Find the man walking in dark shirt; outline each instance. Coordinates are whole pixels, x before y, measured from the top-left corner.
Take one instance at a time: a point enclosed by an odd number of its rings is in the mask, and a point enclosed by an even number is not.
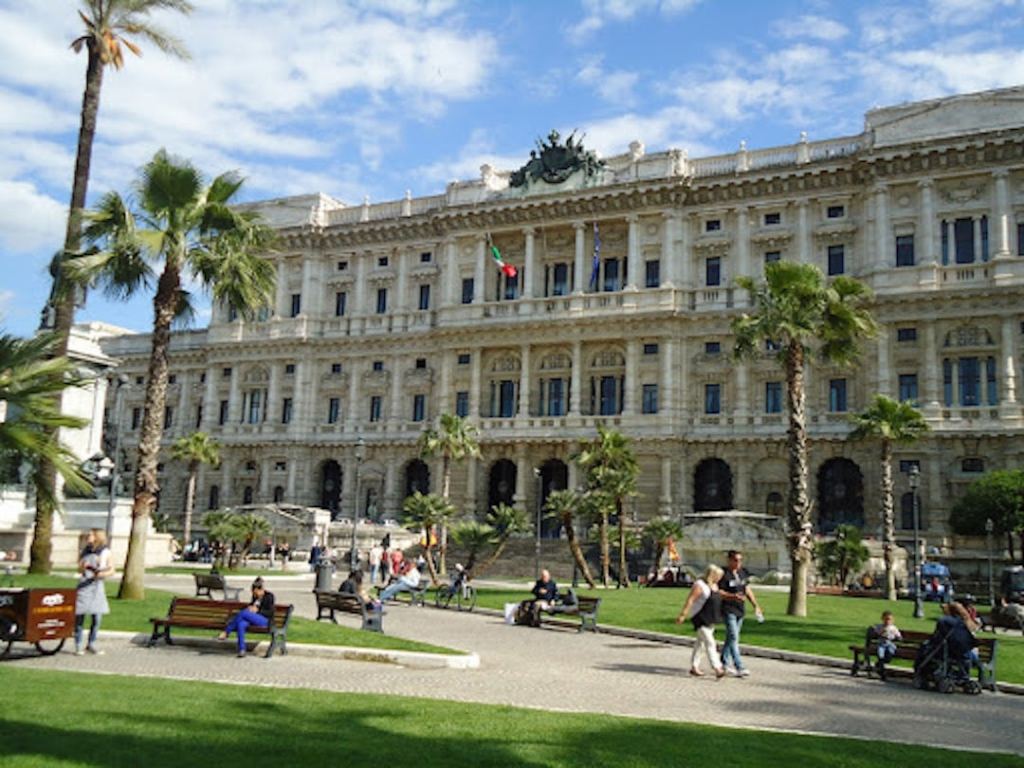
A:
[[[725,573],[719,583],[719,590],[721,598],[722,610],[726,626],[726,634],[722,652],[722,661],[727,671],[737,677],[748,677],[750,673],[743,665],[739,647],[739,639],[745,613],[745,603],[748,599],[754,607],[759,621],[763,619],[763,613],[748,582],[749,574],[742,564],[744,555],[737,550],[730,550],[727,554],[727,564],[724,568]]]

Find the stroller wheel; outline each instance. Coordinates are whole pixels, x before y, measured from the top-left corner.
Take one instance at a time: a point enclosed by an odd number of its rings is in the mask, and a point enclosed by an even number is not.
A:
[[[963,687],[964,692],[969,695],[980,695],[982,692],[982,688],[980,684],[973,680],[969,680]]]
[[[952,681],[947,678],[943,677],[937,680],[936,689],[939,693],[947,694],[952,693],[955,687]]]
[[[913,683],[914,687],[920,690],[928,690],[928,680],[923,674],[919,673],[914,673]]]

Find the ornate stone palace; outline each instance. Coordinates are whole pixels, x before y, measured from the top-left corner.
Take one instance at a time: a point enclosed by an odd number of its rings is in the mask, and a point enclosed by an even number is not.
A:
[[[674,149],[650,155],[635,141],[626,154],[599,160],[574,137],[549,136],[513,174],[484,166],[478,180],[452,183],[439,195],[351,207],[321,194],[277,199],[254,205],[279,232],[276,304],[251,322],[215,306],[209,328],[174,334],[165,442],[202,428],[225,445],[223,467],[201,473],[198,509],[272,501],[322,506],[344,517],[394,518],[412,489],[439,489],[440,464],[417,457],[417,438],[443,411],[466,415],[480,430],[483,457],[454,466],[453,500],[478,517],[499,500],[534,510],[539,496],[579,483],[570,455],[604,423],[633,438],[641,469],[636,518],[730,509],[782,514],[787,486],[783,375],[772,349],[750,363],[733,359],[730,321],[750,304],[733,280],[779,258],[815,264],[827,275],[852,275],[872,287],[881,331],[852,370],[814,364],[808,375],[811,483],[816,519],[824,532],[845,521],[879,530],[879,447],[847,442],[848,417],[878,392],[919,402],[933,430],[920,443],[897,449],[897,527],[912,527],[906,469],[920,465],[922,524],[932,542],[946,537],[950,503],[980,472],[1022,464],[1024,435],[1018,379],[1024,310],[1024,87],[872,110],[861,134],[698,158]],[[117,419],[131,464],[138,434],[149,336],[111,337],[103,346],[131,377]],[[163,458],[161,510],[181,509],[187,468]],[[495,266],[491,245],[519,272],[512,277]]]

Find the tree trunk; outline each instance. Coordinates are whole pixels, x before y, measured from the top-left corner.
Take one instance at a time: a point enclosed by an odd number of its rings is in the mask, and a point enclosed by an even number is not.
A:
[[[178,265],[169,258],[159,281],[154,303],[154,325],[135,477],[131,532],[123,576],[118,597],[122,599],[143,599],[144,593],[145,550],[147,534],[158,491],[157,469],[165,408],[168,376],[168,352],[171,325],[177,304],[180,286],[180,273]]]
[[[654,569],[656,579],[660,571],[660,564],[665,551],[665,547],[663,542],[659,541],[655,543],[655,550]]]
[[[506,549],[509,540],[509,536],[502,536],[499,540],[493,553],[487,559],[482,562],[475,568],[475,572],[469,574],[470,578],[474,578],[490,568],[500,557]],[[466,569],[467,573],[473,570],[472,565],[467,565]]]
[[[595,589],[595,583],[576,537],[572,517],[569,515],[563,515],[562,521],[570,551],[579,570],[587,584],[591,589]]]
[[[802,617],[807,614],[806,579],[809,565],[813,552],[813,542],[808,489],[808,469],[804,378],[805,352],[803,346],[797,341],[790,341],[785,360],[789,423],[787,438],[789,481],[789,490],[787,502],[788,542],[793,577],[791,582],[787,614]]]
[[[188,545],[191,540],[191,536],[192,518],[194,507],[195,494],[198,470],[198,462],[192,461],[189,466],[189,476],[186,490],[185,509],[183,539],[183,547]]]
[[[426,526],[423,530],[424,540],[426,544],[424,548],[426,565],[432,582],[432,586],[439,586],[440,582],[437,572],[434,565],[432,554],[432,548],[430,545],[430,530]]]
[[[447,573],[446,560],[448,532],[447,522],[445,519],[439,526],[439,534],[438,538],[439,552],[439,559],[438,563],[440,572],[443,574]],[[446,502],[450,502],[451,464],[451,459],[446,453],[442,458],[442,496]]]
[[[602,582],[604,587],[608,587],[610,579],[610,550],[608,532],[608,515],[607,510],[602,509],[600,513],[599,524],[599,538],[602,573]]]
[[[626,587],[630,586],[627,563],[626,538],[625,518],[621,500],[618,503],[618,523],[619,545],[619,575],[618,582],[619,586]]]
[[[897,598],[894,564],[895,532],[894,527],[893,490],[892,473],[892,448],[891,441],[883,438],[881,448],[881,483],[883,534],[883,550],[885,569],[885,598],[894,602]]]
[[[1015,560],[1015,550],[1013,536],[1013,531],[1007,531],[1007,545],[1010,563]],[[1022,551],[1022,559],[1024,559],[1024,551]]]
[[[43,312],[43,326],[47,326],[46,316],[53,310],[53,327],[56,338],[54,357],[66,356],[75,311],[76,293],[60,283],[63,279],[61,264],[67,253],[77,253],[80,247],[82,211],[85,205],[103,74],[103,65],[94,46],[90,43],[80,122],[80,127],[72,190],[63,251],[55,257],[55,272],[49,300]],[[47,574],[51,571],[53,514],[56,510],[57,469],[51,461],[41,461],[34,475],[36,503],[35,524],[30,552],[29,572]],[[59,429],[48,430],[47,439],[53,442],[59,440]]]

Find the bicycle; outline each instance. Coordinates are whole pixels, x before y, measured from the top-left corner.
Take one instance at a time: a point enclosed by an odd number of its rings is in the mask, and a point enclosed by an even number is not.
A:
[[[462,579],[458,579],[449,584],[438,587],[435,596],[435,607],[447,609],[454,598],[457,610],[471,612],[476,605],[477,595],[476,588]]]

